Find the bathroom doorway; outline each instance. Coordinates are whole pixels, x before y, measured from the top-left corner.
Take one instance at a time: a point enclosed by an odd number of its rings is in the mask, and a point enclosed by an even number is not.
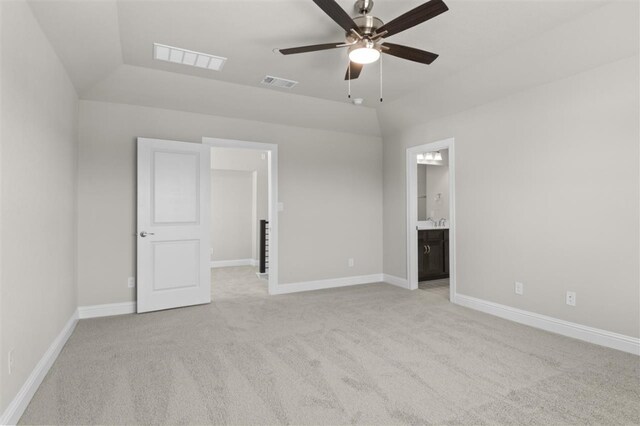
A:
[[[407,273],[410,289],[420,289],[443,295],[453,301],[455,293],[455,223],[454,160],[453,139],[446,140],[410,148],[407,151],[407,254]]]

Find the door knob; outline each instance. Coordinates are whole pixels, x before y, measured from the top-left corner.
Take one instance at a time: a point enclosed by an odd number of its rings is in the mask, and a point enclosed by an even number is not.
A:
[[[149,231],[149,233],[145,231],[141,231],[143,232],[140,232],[140,236],[143,237],[143,238],[148,236],[149,235],[155,235],[154,233],[150,233]]]

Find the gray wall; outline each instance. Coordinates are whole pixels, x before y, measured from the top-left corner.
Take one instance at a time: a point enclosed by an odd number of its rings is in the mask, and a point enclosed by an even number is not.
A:
[[[640,336],[639,313],[640,286],[639,265],[639,157],[640,73],[638,56],[634,56],[562,80],[536,87],[492,103],[424,123],[416,122],[405,130],[397,129],[393,119],[383,110],[380,115],[384,136],[384,272],[401,277],[406,277],[405,153],[407,147],[454,137],[456,146],[456,199],[458,292],[467,295],[574,322],[636,337]],[[420,106],[407,103],[387,106],[395,115]],[[577,291],[577,307],[565,305],[566,290]],[[515,280],[525,282],[524,297],[513,294]]]
[[[131,301],[135,298],[133,289],[127,288],[127,277],[134,275],[135,243],[135,138],[143,137],[200,142],[203,136],[276,143],[279,147],[279,201],[284,203],[284,211],[280,212],[280,282],[285,283],[382,273],[382,143],[378,137],[277,125],[184,112],[94,101],[81,101],[79,123],[78,246],[78,281],[80,306]],[[351,257],[355,259],[355,266],[350,268],[346,260]]]
[[[4,411],[46,351],[76,310],[75,260],[76,256],[76,139],[77,97],[66,73],[32,15],[28,5],[23,2],[0,2],[1,18],[1,133],[1,204],[0,347],[0,414]],[[13,374],[8,375],[8,353],[12,348],[14,352]]]
[[[211,170],[211,215],[210,240],[213,253],[211,260],[218,261],[227,260],[248,259],[252,258],[252,239],[253,183],[253,172],[232,170]]]

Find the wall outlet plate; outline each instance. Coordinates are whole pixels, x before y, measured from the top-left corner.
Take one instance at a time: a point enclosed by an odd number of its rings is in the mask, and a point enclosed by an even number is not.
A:
[[[135,287],[135,278],[133,277],[129,277],[127,281],[129,289]]]
[[[576,306],[576,293],[574,292],[567,291],[566,296],[566,304],[570,306]]]
[[[353,267],[354,265],[354,260],[353,258],[349,258],[348,261],[348,265],[349,267]]]
[[[12,348],[8,353],[8,374],[11,375],[13,370],[14,360],[14,349]]]
[[[523,295],[524,289],[524,285],[522,282],[518,282],[516,281],[514,285],[514,289],[515,293],[519,295]]]

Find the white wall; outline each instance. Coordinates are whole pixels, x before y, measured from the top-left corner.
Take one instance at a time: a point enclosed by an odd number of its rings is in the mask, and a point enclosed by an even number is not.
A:
[[[134,290],[127,288],[127,277],[134,275],[135,233],[135,137],[145,137],[200,142],[203,136],[276,143],[279,147],[279,201],[284,203],[284,211],[280,212],[279,254],[281,261],[279,267],[280,283],[287,283],[382,273],[382,152],[381,139],[376,137],[270,124],[184,112],[94,101],[81,101],[79,124],[79,170],[78,269],[79,305],[86,305],[134,301]],[[349,268],[346,260],[352,256],[356,266]]]
[[[242,170],[254,172],[255,176],[256,191],[255,220],[254,227],[252,227],[253,238],[252,251],[252,259],[259,260],[259,246],[260,242],[259,223],[261,219],[268,220],[268,161],[266,152],[253,150],[215,147],[211,149],[211,165],[212,169],[226,170]]]
[[[582,324],[635,337],[640,336],[639,216],[640,67],[637,55],[557,81],[533,88],[495,102],[445,117],[407,126],[405,130],[395,130],[394,115],[403,113],[400,108],[414,109],[420,107],[410,103],[395,107],[392,115],[380,114],[384,137],[384,273],[406,277],[405,148],[451,137],[455,138],[456,168],[457,277],[459,293]],[[565,305],[566,290],[577,291],[577,307]],[[524,296],[514,295],[515,280],[525,282]]]
[[[65,71],[39,27],[26,2],[1,2],[1,115],[1,216],[0,343],[0,414],[5,410],[36,365],[76,310],[75,258],[76,254],[76,149],[77,97]],[[7,354],[12,348],[14,355],[13,373],[9,375]]]
[[[211,214],[210,243],[213,250],[212,261],[250,259],[253,255],[253,235],[252,230],[254,197],[253,192],[253,172],[232,170],[211,170]]]

